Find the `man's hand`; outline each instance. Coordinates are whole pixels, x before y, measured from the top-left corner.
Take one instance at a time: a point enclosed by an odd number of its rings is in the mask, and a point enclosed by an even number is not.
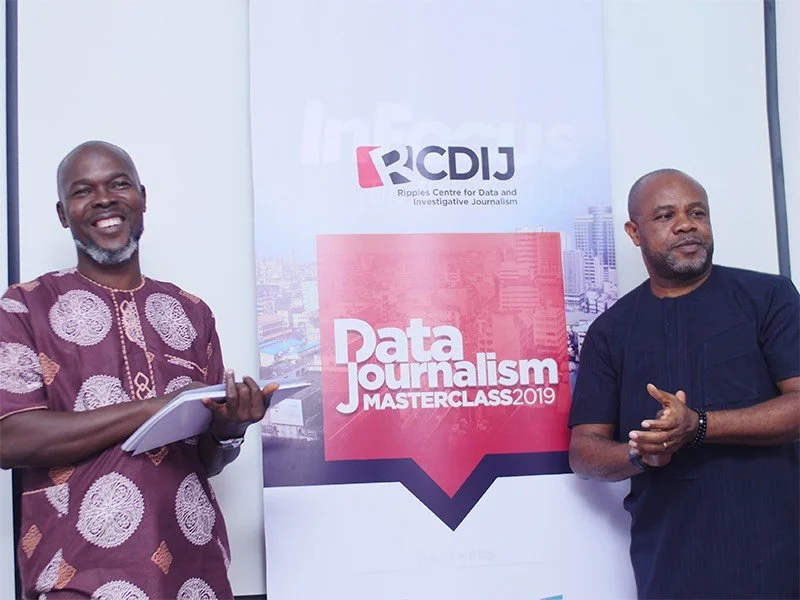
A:
[[[262,420],[270,403],[272,395],[278,388],[278,384],[272,383],[261,390],[251,377],[244,377],[243,381],[236,383],[233,370],[226,370],[225,375],[226,397],[222,400],[215,401],[207,399],[202,402],[213,411],[213,419],[209,431],[218,439],[227,439],[243,436],[248,426]]]
[[[650,464],[651,457],[671,455],[692,441],[697,431],[699,420],[697,413],[686,406],[686,396],[682,389],[673,394],[660,390],[651,384],[647,384],[647,392],[663,406],[656,419],[642,421],[643,431],[631,431],[629,435],[630,439],[629,446],[643,457],[648,456],[644,461]]]

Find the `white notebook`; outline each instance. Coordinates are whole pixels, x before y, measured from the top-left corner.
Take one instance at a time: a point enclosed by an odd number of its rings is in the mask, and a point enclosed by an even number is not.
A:
[[[220,399],[225,397],[225,383],[188,390],[178,395],[144,423],[122,444],[122,449],[136,455],[149,450],[203,433],[211,424],[212,412],[202,402],[203,398]],[[275,381],[281,386],[273,393],[270,405],[273,406],[311,384],[300,380],[292,379]],[[259,381],[258,385],[263,389],[270,381]]]

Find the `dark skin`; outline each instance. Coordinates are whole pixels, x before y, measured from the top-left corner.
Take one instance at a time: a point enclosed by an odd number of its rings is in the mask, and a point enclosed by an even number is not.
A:
[[[111,251],[124,247],[132,237],[141,232],[146,203],[146,194],[131,159],[120,148],[100,142],[89,142],[73,150],[59,167],[57,212],[63,226],[70,229],[74,238]],[[0,421],[0,468],[31,467],[49,467],[72,464],[91,457],[124,440],[183,389],[169,395],[108,406],[85,412],[65,412],[34,410],[13,414]],[[225,372],[226,395],[224,401],[203,401],[213,413],[212,423],[199,442],[201,458],[209,475],[217,474],[238,455],[239,449],[222,450],[214,439],[226,439],[243,436],[248,426],[262,420],[277,385],[272,383],[261,390],[250,376],[237,383],[233,371]],[[99,264],[84,252],[78,251],[78,272],[104,286],[122,290],[135,288],[142,282],[138,248],[127,261],[110,265]]]
[[[651,291],[659,298],[683,296],[702,285],[710,275],[713,241],[707,197],[704,189],[694,180],[681,172],[667,172],[647,178],[629,203],[630,220],[624,227],[635,245],[641,248],[644,262],[650,276]],[[628,460],[629,451],[639,455],[643,463],[658,468],[669,463],[674,453],[691,443],[698,429],[698,414],[687,406],[686,393],[681,390],[671,393],[648,384],[647,392],[663,406],[654,418],[643,421],[641,430],[631,432],[629,444],[614,441],[615,427],[609,424],[586,424],[573,427],[570,445],[570,463],[574,472],[582,477],[610,481],[623,480],[642,472]],[[800,439],[800,376],[776,382],[780,394],[773,399],[745,408],[709,412],[705,443],[764,446],[788,443]]]

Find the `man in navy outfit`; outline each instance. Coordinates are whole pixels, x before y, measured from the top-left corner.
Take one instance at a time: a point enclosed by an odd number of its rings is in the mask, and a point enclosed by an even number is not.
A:
[[[593,322],[584,341],[569,423],[571,428],[570,465],[578,476],[608,481],[631,479],[631,489],[623,504],[632,517],[630,555],[640,598],[800,598],[800,478],[798,444],[800,437],[800,297],[788,278],[712,264],[713,242],[707,193],[698,182],[678,170],[664,169],[643,175],[630,190],[625,230],[641,252],[650,278],[621,299]]]

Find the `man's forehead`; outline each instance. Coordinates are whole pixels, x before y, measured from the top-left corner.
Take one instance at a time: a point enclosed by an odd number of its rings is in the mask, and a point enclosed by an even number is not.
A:
[[[60,171],[60,183],[66,186],[83,179],[92,179],[116,173],[125,174],[135,180],[137,179],[136,169],[131,160],[123,154],[105,146],[91,146],[79,150],[65,160]]]
[[[638,201],[640,208],[645,209],[665,204],[673,204],[677,202],[700,202],[704,204],[707,202],[703,188],[693,180],[679,174],[663,174],[655,176],[644,183],[640,191]]]

